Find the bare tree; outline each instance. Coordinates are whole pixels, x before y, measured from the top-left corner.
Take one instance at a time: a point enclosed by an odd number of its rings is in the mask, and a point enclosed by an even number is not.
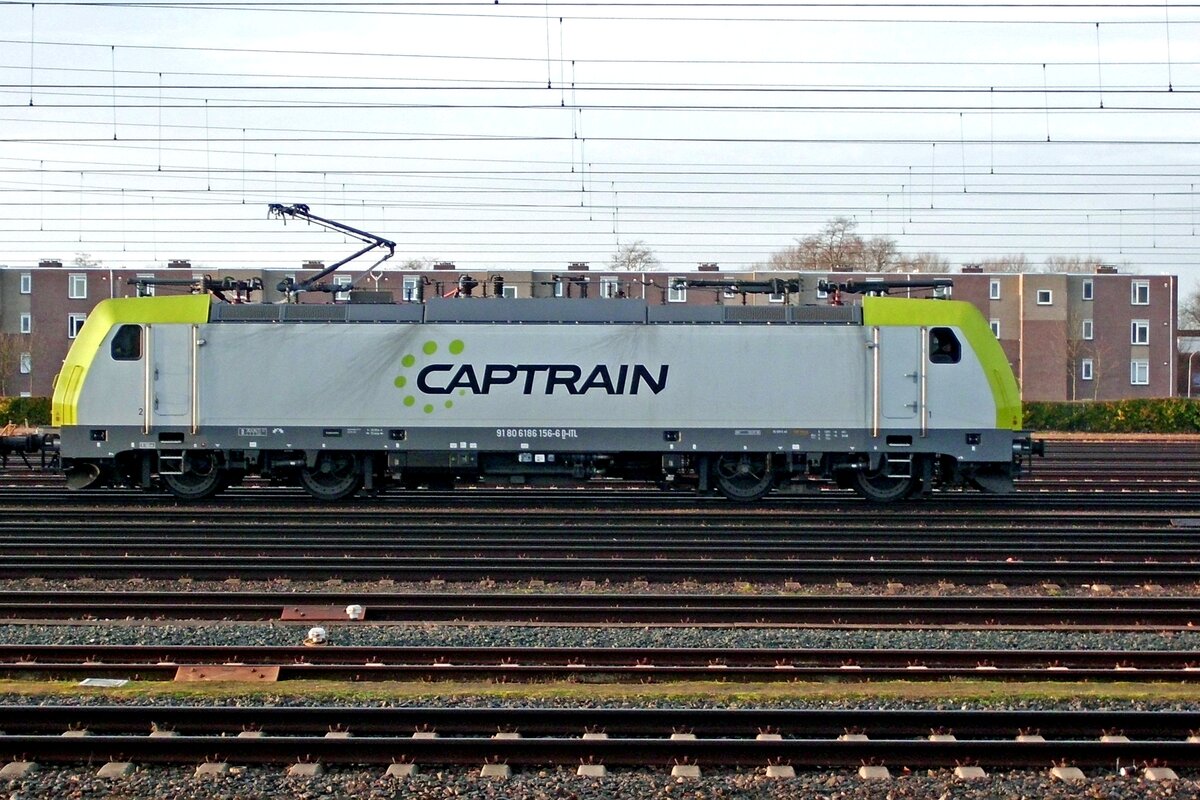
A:
[[[29,337],[14,333],[0,333],[0,396],[8,396],[11,385],[16,379],[21,354]]]
[[[1093,256],[1050,256],[1045,259],[1043,271],[1053,273],[1094,273],[1103,263],[1100,259]]]
[[[857,222],[847,217],[837,217],[829,222],[816,234],[797,240],[797,245],[772,253],[765,267],[774,270],[799,271],[854,271],[885,272],[894,270],[898,264],[896,242],[883,236],[865,239],[856,233]]]
[[[77,267],[83,268],[100,266],[102,263],[101,261],[92,257],[90,253],[77,252],[73,260],[73,264]]]
[[[898,257],[897,245],[895,241],[889,238],[881,237],[874,237],[863,242],[862,255],[863,266],[867,271],[878,272],[898,271],[902,259]]]
[[[1200,329],[1200,285],[1197,285],[1187,296],[1180,301],[1178,312],[1178,326],[1183,329]]]
[[[635,242],[619,245],[610,262],[611,269],[619,271],[636,271],[641,272],[654,270],[660,265],[660,261],[643,241],[639,240]]]
[[[942,274],[950,272],[951,266],[949,260],[935,253],[923,252],[912,256],[901,257],[897,263],[897,271],[905,272],[932,273]]]
[[[837,217],[827,223],[823,229],[813,237],[809,237],[812,242],[814,251],[822,269],[837,270],[852,270],[862,262],[863,239],[853,232],[857,222],[845,217]]]
[[[431,270],[434,264],[439,262],[442,259],[426,258],[410,258],[401,265],[401,269],[407,271],[418,271]]]
[[[818,269],[815,259],[801,244],[773,253],[769,258],[765,266],[766,269],[777,271],[810,271]]]
[[[1001,273],[1022,273],[1032,271],[1032,266],[1025,254],[1017,254],[982,260],[980,264],[984,272]]]

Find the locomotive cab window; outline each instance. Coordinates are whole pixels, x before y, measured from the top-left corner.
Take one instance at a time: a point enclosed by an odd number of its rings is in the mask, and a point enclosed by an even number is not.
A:
[[[117,361],[135,361],[140,360],[142,353],[142,329],[140,325],[129,324],[120,326],[113,337],[111,347],[111,357]]]
[[[929,358],[932,363],[947,364],[959,363],[961,359],[961,345],[955,333],[950,328],[932,328],[929,333]]]

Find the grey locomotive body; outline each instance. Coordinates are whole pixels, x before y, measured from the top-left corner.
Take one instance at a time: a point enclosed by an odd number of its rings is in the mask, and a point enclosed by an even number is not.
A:
[[[965,486],[1005,492],[1033,445],[1020,427],[1020,407],[1010,367],[977,310],[954,301],[866,297],[860,306],[660,306],[632,300],[435,299],[423,304],[227,305],[196,296],[106,300],[88,320],[61,373],[53,402],[64,466],[74,487],[110,483],[165,488],[181,498],[202,499],[250,474],[301,484],[315,497],[331,501],[390,485],[447,487],[464,480],[524,484],[607,478],[646,480],[753,501],[779,485],[826,481],[853,488],[874,501],[896,500],[937,488]]]

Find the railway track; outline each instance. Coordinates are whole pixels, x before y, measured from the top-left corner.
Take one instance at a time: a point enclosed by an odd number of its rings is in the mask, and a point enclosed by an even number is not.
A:
[[[1006,560],[941,563],[931,560],[881,560],[745,559],[723,564],[706,559],[680,560],[667,564],[662,559],[514,558],[406,560],[367,558],[331,563],[299,556],[270,559],[209,556],[175,557],[100,556],[14,557],[6,560],[0,576],[9,579],[23,576],[65,579],[83,576],[112,580],[145,579],[253,580],[266,581],[280,578],[319,581],[335,578],[351,581],[385,580],[415,582],[443,580],[449,582],[508,581],[615,582],[760,584],[781,583],[829,584],[834,582],[869,583],[935,584],[944,581],[967,585],[997,584],[1024,585],[1043,583],[1087,585],[1192,584],[1200,582],[1200,562],[1117,564],[1106,561],[1072,564],[1056,561]]]
[[[1200,748],[1188,737],[1200,724],[1200,715],[1189,712],[930,711],[529,709],[173,707],[133,708],[126,706],[53,707],[4,706],[0,708],[0,749],[40,762],[133,761],[148,763],[194,763],[235,757],[239,763],[263,764],[318,760],[326,764],[387,764],[406,761],[433,764],[476,764],[499,761],[515,765],[580,764],[637,765],[702,764],[710,766],[789,764],[800,766],[850,766],[882,762],[917,767],[949,767],[969,763],[992,767],[1045,767],[1052,763],[1110,767],[1115,763],[1169,763],[1175,766],[1200,767]]]
[[[889,628],[957,627],[978,628],[1023,628],[1067,630],[1188,630],[1200,625],[1200,601],[1190,596],[1038,596],[1016,595],[980,596],[952,595],[774,595],[558,593],[380,593],[350,590],[294,593],[239,591],[0,591],[0,618],[14,621],[96,621],[105,620],[171,622],[198,620],[325,622],[348,622],[346,607],[361,605],[365,619],[354,624],[401,623],[511,623],[621,625],[709,625]]]
[[[1192,583],[1200,579],[1200,513],[1186,505],[1143,496],[1140,506],[1080,507],[1047,501],[1029,509],[946,502],[881,508],[859,503],[780,501],[750,509],[726,503],[678,501],[671,507],[630,505],[630,496],[583,502],[578,494],[555,495],[534,507],[513,508],[514,496],[508,493],[494,503],[482,494],[472,506],[457,495],[453,507],[366,503],[347,508],[315,505],[180,507],[161,502],[83,506],[47,502],[39,507],[39,519],[30,520],[28,506],[0,495],[0,547],[8,556],[0,565],[0,578],[245,579],[455,581],[504,580],[807,583],[849,582],[1063,583]]]
[[[1081,681],[1200,682],[1200,651],[864,649],[626,648],[418,647],[300,647],[0,645],[0,677],[69,680],[107,678],[147,681],[206,680],[276,681],[281,680],[396,681],[620,681],[637,683],[685,680],[763,682],[827,680],[885,680],[928,681],[958,679],[997,681]]]

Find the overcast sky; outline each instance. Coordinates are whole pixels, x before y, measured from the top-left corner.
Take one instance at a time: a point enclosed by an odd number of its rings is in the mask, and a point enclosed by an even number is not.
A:
[[[394,239],[397,266],[409,259],[447,260],[476,273],[513,268],[559,269],[576,260],[604,266],[620,244],[642,240],[670,271],[716,261],[724,269],[748,269],[839,216],[851,217],[862,235],[892,237],[902,253],[936,252],[957,267],[987,258],[1024,253],[1037,266],[1050,256],[1092,256],[1133,271],[1179,273],[1185,293],[1200,279],[1197,190],[1200,179],[1200,5],[1189,3],[688,3],[402,2],[344,3],[136,2],[0,2],[0,264],[23,265],[87,253],[107,266],[139,268],[187,257],[200,268],[297,266],[306,259],[337,260],[357,248],[341,235],[265,216],[268,203],[308,203],[314,212]]]

